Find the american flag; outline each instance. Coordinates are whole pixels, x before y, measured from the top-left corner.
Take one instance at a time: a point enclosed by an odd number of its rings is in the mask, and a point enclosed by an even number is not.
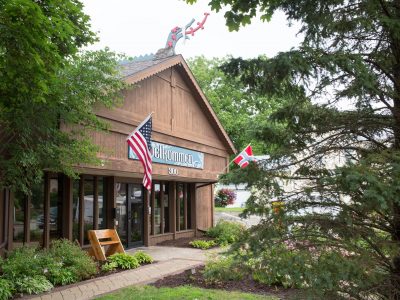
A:
[[[242,168],[244,168],[249,165],[250,160],[251,161],[255,161],[256,160],[253,154],[252,148],[249,144],[233,161],[237,164]]]
[[[132,150],[137,156],[141,162],[144,168],[144,172],[143,185],[147,190],[151,190],[152,182],[152,165],[151,142],[152,122],[152,118],[151,113],[132,133],[128,136],[127,141]]]

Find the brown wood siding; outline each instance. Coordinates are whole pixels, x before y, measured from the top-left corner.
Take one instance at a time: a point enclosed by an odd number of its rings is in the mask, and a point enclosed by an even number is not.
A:
[[[205,153],[205,166],[203,170],[173,166],[178,169],[178,175],[173,177],[168,176],[168,165],[160,164],[153,164],[153,175],[155,179],[180,180],[185,179],[199,182],[216,181],[218,176],[224,169],[229,151],[221,140],[220,136],[211,124],[208,113],[199,103],[195,91],[191,91],[186,82],[188,79],[183,77],[176,67],[172,67],[150,77],[135,84],[135,87],[124,92],[124,102],[119,106],[111,110],[104,108],[97,108],[97,114],[110,124],[110,133],[98,132],[91,133],[94,142],[102,148],[100,156],[104,161],[103,166],[80,166],[83,170],[91,168],[110,172],[103,172],[107,175],[136,177],[143,173],[142,165],[137,161],[128,160],[128,149],[126,141],[126,137],[150,112],[154,112],[153,117],[153,131],[152,140]]]
[[[94,140],[97,144],[99,140],[104,141],[103,147],[108,148],[107,150],[99,154],[100,158],[104,159],[104,164],[101,166],[95,166],[96,169],[124,172],[128,173],[124,176],[134,177],[136,172],[136,176],[141,177],[143,173],[143,167],[139,161],[131,160],[128,159],[128,147],[126,141],[126,134],[121,134],[113,132],[107,133],[96,132],[92,135],[96,138]],[[224,168],[226,163],[226,157],[202,152],[204,153],[204,169],[184,168],[177,166],[173,166],[179,169],[178,177],[183,178],[194,179],[199,182],[207,181],[211,180],[216,181],[218,176]],[[163,176],[168,176],[168,169],[169,165],[153,163],[153,175],[156,180],[158,175]],[[107,175],[118,175],[112,172]],[[191,149],[198,151],[195,147]],[[179,142],[174,144],[179,146]]]
[[[213,202],[213,194],[212,196],[213,190],[212,185],[207,185],[207,186],[196,188],[196,207],[197,217],[196,215],[197,221],[197,229],[205,230],[213,226],[212,210],[213,210],[212,204]]]

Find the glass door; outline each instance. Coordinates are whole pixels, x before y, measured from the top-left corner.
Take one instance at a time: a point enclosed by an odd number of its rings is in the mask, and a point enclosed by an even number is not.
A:
[[[127,230],[128,236],[128,248],[136,246],[143,245],[143,210],[144,212],[142,186],[139,184],[128,184],[128,203],[127,212],[128,220],[127,224],[128,226]]]

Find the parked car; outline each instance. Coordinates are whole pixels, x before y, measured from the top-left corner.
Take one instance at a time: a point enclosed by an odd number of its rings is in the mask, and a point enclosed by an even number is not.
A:
[[[58,225],[56,224],[57,220],[58,212],[58,208],[56,207],[50,207],[50,229],[54,228]],[[43,229],[44,227],[44,215],[42,214],[37,217],[37,225],[39,229]]]

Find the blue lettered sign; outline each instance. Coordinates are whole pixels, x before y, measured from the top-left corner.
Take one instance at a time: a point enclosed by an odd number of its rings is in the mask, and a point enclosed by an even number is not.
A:
[[[152,141],[151,143],[152,145],[153,156],[152,161],[156,163],[164,164],[173,165],[191,168],[202,169],[204,168],[204,153],[199,152],[188,149],[165,144],[160,143]],[[138,159],[136,155],[129,146],[128,148],[128,158],[137,160]]]

